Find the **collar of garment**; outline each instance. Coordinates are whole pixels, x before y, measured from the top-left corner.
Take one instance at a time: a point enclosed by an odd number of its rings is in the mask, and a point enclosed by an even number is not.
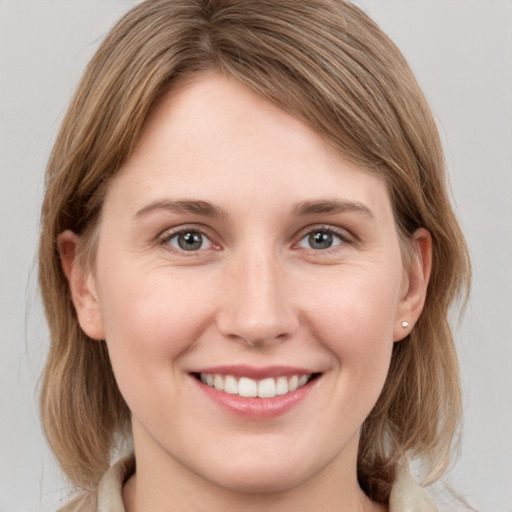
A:
[[[135,471],[135,457],[131,455],[122,459],[112,466],[104,475],[99,485],[96,500],[89,496],[85,496],[74,501],[63,508],[58,512],[125,512],[122,497],[122,490],[124,483]],[[407,468],[403,465],[398,468],[396,479],[393,485],[389,503],[389,512],[437,512],[437,508],[432,499],[424,489],[418,485]]]

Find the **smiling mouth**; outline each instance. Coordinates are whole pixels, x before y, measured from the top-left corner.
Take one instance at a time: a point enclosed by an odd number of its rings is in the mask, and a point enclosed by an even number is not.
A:
[[[304,386],[320,375],[319,373],[305,374],[295,374],[288,376],[271,377],[258,380],[247,377],[236,377],[232,375],[227,375],[208,373],[197,373],[193,375],[204,384],[217,390],[232,395],[249,398],[271,398],[288,394]]]

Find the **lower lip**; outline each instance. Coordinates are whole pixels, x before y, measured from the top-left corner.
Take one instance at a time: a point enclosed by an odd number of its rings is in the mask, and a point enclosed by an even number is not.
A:
[[[223,392],[203,383],[195,378],[194,379],[201,389],[209,398],[229,411],[234,415],[248,419],[257,420],[264,420],[274,418],[284,414],[302,402],[307,396],[312,388],[319,379],[319,377],[317,377],[295,391],[269,398],[251,398],[234,395]]]

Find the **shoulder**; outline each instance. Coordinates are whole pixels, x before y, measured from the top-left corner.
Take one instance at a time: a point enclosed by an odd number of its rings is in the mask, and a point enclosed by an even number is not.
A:
[[[419,486],[409,471],[407,467],[400,465],[397,469],[396,479],[393,485],[389,502],[389,512],[437,512],[438,509],[434,502],[425,489]]]
[[[77,497],[68,503],[58,510],[58,512],[97,512],[97,501],[95,496],[91,493],[86,493],[88,494],[83,494]]]
[[[122,491],[124,483],[133,473],[135,469],[135,460],[133,454],[120,460],[107,471],[101,480],[96,493],[85,493],[72,500],[57,512],[125,512],[122,497]]]

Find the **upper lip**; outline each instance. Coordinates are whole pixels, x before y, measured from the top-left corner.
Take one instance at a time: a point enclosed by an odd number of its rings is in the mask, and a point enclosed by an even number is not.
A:
[[[246,365],[224,365],[218,366],[197,369],[189,372],[193,374],[207,374],[230,375],[237,377],[248,377],[258,381],[266,378],[273,378],[282,376],[301,375],[309,375],[320,372],[309,369],[291,366],[277,366],[257,367]]]

